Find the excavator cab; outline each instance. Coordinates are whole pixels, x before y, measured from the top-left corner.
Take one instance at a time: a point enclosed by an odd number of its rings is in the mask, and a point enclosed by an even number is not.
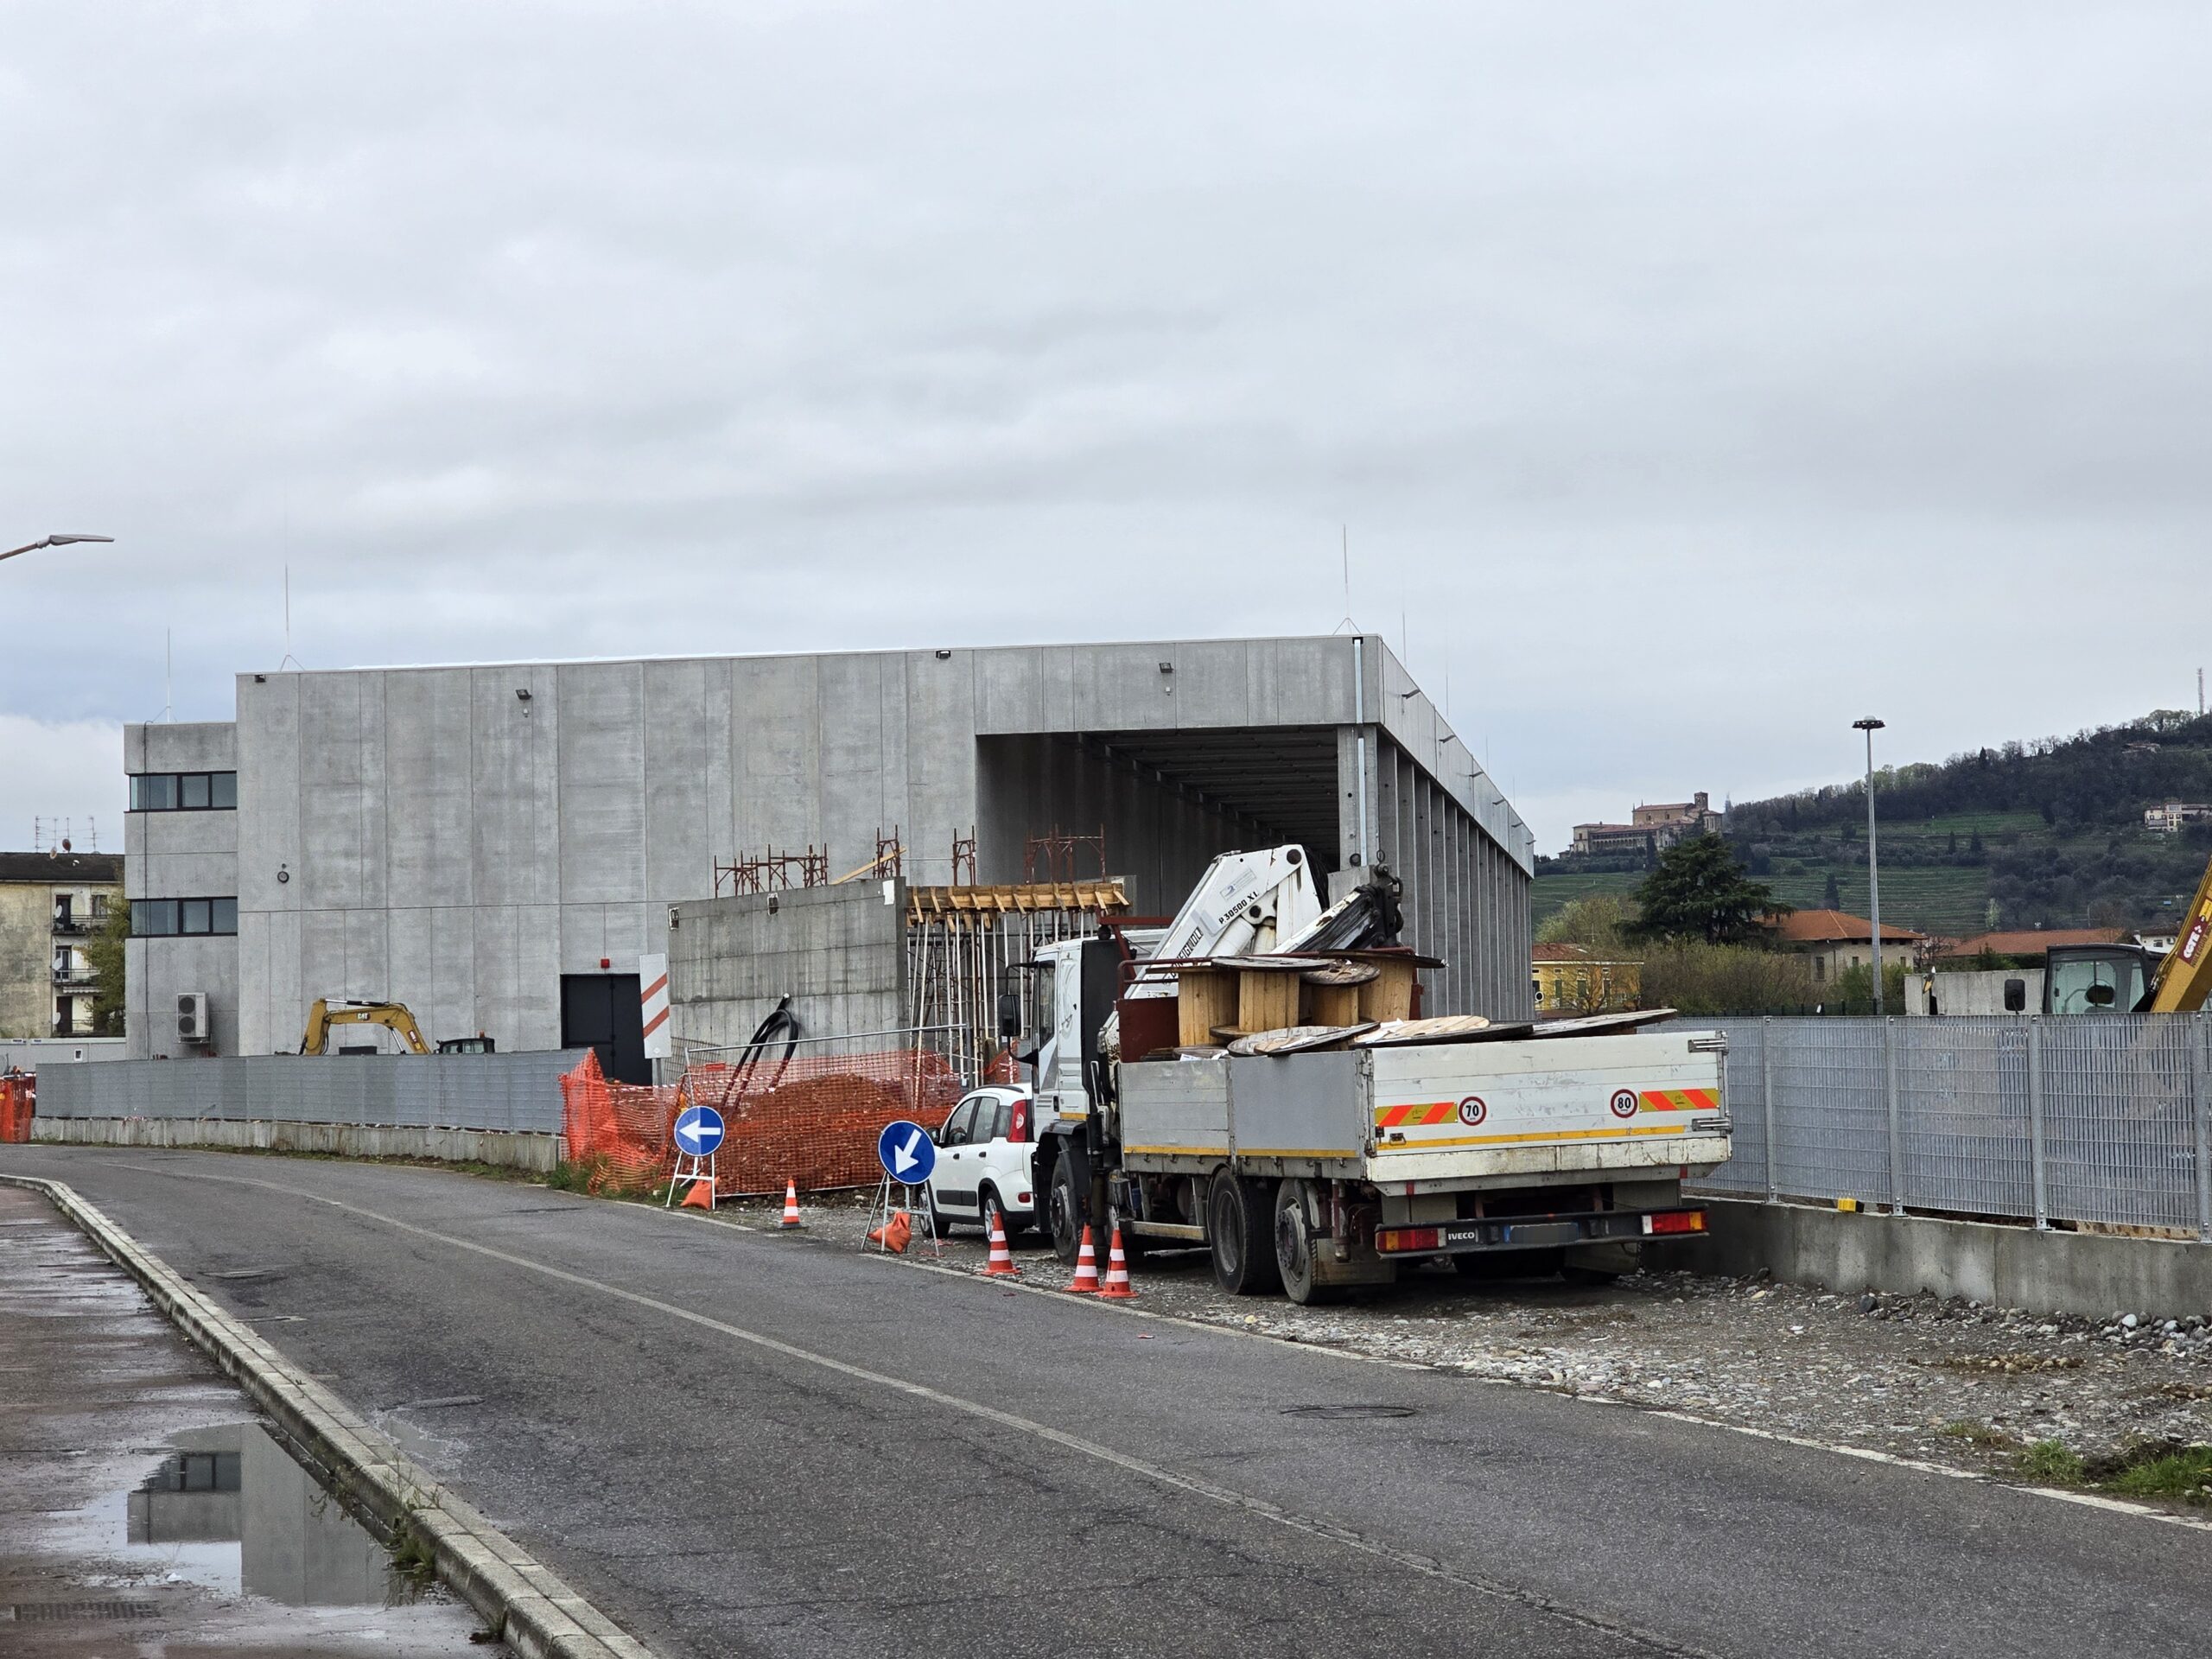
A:
[[[2043,1011],[2047,1014],[2126,1014],[2138,1011],[2146,1001],[2152,971],[2158,963],[2152,952],[2138,945],[2054,945],[2048,953]]]

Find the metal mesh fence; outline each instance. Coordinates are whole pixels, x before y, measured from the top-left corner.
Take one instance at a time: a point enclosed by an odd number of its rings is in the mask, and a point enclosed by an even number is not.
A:
[[[1729,1039],[1726,1082],[1734,1155],[1701,1185],[1707,1192],[1891,1205],[1961,1215],[2154,1229],[2212,1237],[2212,1014],[2040,1018],[1770,1019],[1715,1022]]]
[[[49,1067],[40,1078],[38,1116],[48,1117],[214,1119],[557,1134],[563,1125],[560,1075],[575,1065],[582,1050],[477,1055],[251,1056],[177,1061],[151,1060]]]

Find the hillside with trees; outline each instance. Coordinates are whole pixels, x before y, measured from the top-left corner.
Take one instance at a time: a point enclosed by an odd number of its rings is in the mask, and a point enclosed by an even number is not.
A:
[[[2198,825],[2171,835],[2145,830],[2144,810],[2170,802],[2212,802],[2212,717],[2164,709],[2120,726],[1972,751],[1942,761],[1881,768],[1874,779],[1885,920],[1954,938],[1998,927],[2157,926],[2171,923],[2212,858],[2212,827]],[[1792,795],[1732,805],[1725,834],[1751,874],[1788,905],[1866,912],[1866,792],[1863,779]],[[1645,878],[1645,860],[1540,859],[1536,908],[1540,918],[1592,893],[1630,893]]]

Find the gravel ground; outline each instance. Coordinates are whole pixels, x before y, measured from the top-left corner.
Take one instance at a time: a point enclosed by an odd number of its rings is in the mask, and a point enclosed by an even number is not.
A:
[[[1281,1298],[1233,1298],[1216,1287],[1204,1252],[1178,1249],[1148,1254],[1132,1269],[1141,1306],[1153,1312],[1565,1393],[1592,1395],[1987,1473],[2016,1474],[2025,1446],[2056,1440],[2093,1463],[2146,1443],[2212,1442],[2212,1320],[2200,1315],[2171,1321],[2121,1309],[2103,1321],[2039,1315],[1923,1295],[1837,1296],[1816,1287],[1665,1270],[1637,1274],[1605,1287],[1570,1287],[1555,1279],[1465,1281],[1447,1266],[1425,1268],[1357,1300],[1302,1308]],[[859,1248],[866,1226],[864,1200],[807,1199],[803,1238],[813,1246]],[[1064,1287],[1071,1276],[1033,1232],[1011,1242],[1026,1283]],[[944,1264],[980,1272],[988,1252],[974,1229],[962,1227],[943,1241]],[[724,1205],[723,1217],[772,1229],[780,1205]],[[919,1239],[907,1254],[930,1260]]]

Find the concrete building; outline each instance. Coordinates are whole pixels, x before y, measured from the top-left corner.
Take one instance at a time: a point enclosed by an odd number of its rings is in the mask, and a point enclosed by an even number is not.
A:
[[[954,838],[974,836],[978,880],[1018,881],[1029,836],[1105,830],[1110,865],[1140,913],[1173,910],[1210,857],[1223,849],[1295,840],[1328,872],[1384,863],[1404,880],[1408,940],[1451,964],[1429,975],[1431,1010],[1528,1015],[1531,835],[1421,689],[1375,636],[1312,638],[240,674],[234,722],[126,728],[125,760],[134,782],[125,885],[151,926],[130,945],[132,1052],[276,1052],[296,1047],[308,1005],[317,997],[396,998],[413,1007],[431,1039],[486,1032],[504,1049],[553,1049],[582,1024],[634,1007],[638,956],[668,950],[671,906],[714,896],[714,867],[749,852],[828,844],[833,874],[867,862],[880,832],[900,835],[910,881],[950,880]],[[212,1041],[179,1046],[175,999],[194,991],[209,998]]]
[[[110,903],[119,902],[124,861],[113,854],[56,851],[0,853],[0,1038],[23,1039],[88,1036],[94,1033],[93,1007],[97,976],[86,952],[92,936],[105,920]]]

